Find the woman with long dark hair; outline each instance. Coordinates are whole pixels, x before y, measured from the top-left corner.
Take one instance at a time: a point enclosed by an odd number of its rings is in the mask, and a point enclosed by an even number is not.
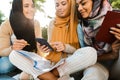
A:
[[[39,38],[41,37],[41,31],[40,26],[38,22],[39,21],[34,20],[35,11],[35,7],[34,2],[33,0],[13,0],[12,7],[9,19],[2,23],[0,30],[0,56],[9,56],[10,52],[13,50],[23,50],[33,52],[37,52],[37,48],[36,44],[37,46],[35,39],[36,37]],[[18,61],[17,62],[20,64]]]
[[[89,66],[90,66],[96,63],[97,56],[96,51],[96,50],[90,47],[83,48],[79,49],[77,48],[80,48],[77,33],[77,23],[78,25],[77,19],[75,3],[75,0],[55,0],[56,16],[54,20],[50,23],[51,25],[47,28],[49,28],[48,33],[48,40],[54,49],[53,52],[44,45],[42,46],[40,45],[39,47],[42,53],[43,51],[44,55],[47,51],[47,55],[43,57],[40,60],[40,56],[34,55],[29,52],[21,51],[17,51],[13,50],[10,55],[10,61],[19,68],[24,71],[32,75],[33,75],[34,79],[38,78],[41,80],[74,80],[74,78],[69,76],[71,75],[69,74],[75,73],[73,72],[81,71]],[[22,56],[17,54],[20,53],[24,54],[24,52],[32,55],[30,58],[36,57],[33,64],[33,59],[32,62],[29,58],[25,58]],[[61,60],[65,61],[64,62],[58,66],[51,70],[51,67],[53,67]],[[18,63],[14,60],[18,60],[21,64]],[[38,58],[39,56],[39,60]],[[91,52],[92,51],[94,52]],[[16,56],[18,57],[15,57]]]

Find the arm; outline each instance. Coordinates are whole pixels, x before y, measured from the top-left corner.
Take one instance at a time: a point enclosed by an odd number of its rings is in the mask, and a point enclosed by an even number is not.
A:
[[[117,59],[119,55],[120,43],[120,24],[117,24],[117,25],[116,29],[115,27],[111,27],[110,29],[110,33],[114,35],[117,39],[112,45],[112,51],[107,54],[104,54],[98,57],[98,61],[105,60],[110,60]]]
[[[98,56],[98,61],[103,61],[114,60],[118,58],[119,54],[120,45],[120,41],[118,40],[116,40],[112,45],[112,51],[108,53],[103,53],[102,55]]]
[[[112,51],[107,54],[104,54],[98,57],[98,61],[102,60],[106,60],[117,59],[119,55],[120,43],[120,31],[119,27],[120,29],[120,24],[117,24],[117,28],[113,27],[111,28],[110,33],[114,35],[115,35],[115,36],[118,40],[115,41],[112,45]]]
[[[37,38],[41,38],[42,36],[42,31],[39,23],[36,19],[35,21],[35,25],[34,23],[35,27],[35,37]]]
[[[70,53],[71,54],[76,51],[76,48],[72,46],[69,44],[63,44],[65,48],[64,48],[63,52]],[[51,21],[48,27],[48,32],[47,30],[48,34],[48,42],[50,42],[51,38],[52,32],[54,25],[53,24],[54,20],[52,21]],[[63,43],[58,43],[61,44]]]
[[[0,29],[0,56],[8,56],[11,51],[12,51],[11,46],[10,35],[11,37],[12,31],[12,30],[10,26],[9,20],[7,20],[1,24]]]

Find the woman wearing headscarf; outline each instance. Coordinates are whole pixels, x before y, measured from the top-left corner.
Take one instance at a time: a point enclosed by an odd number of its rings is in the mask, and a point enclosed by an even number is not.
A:
[[[77,17],[76,13],[75,0],[55,0],[56,10],[56,15],[55,19],[51,22],[49,27],[48,30],[48,40],[54,49],[54,51],[50,51],[50,49],[44,45],[42,46],[40,45],[39,47],[41,51],[45,54],[44,59],[38,60],[39,66],[35,67],[34,67],[35,65],[29,60],[30,59],[26,60],[22,57],[18,56],[16,51],[11,52],[10,59],[11,57],[11,62],[25,72],[29,73],[29,74],[33,75],[34,79],[38,78],[44,80],[57,80],[59,77],[59,80],[67,80],[71,79],[74,80],[74,78],[72,78],[69,76],[70,74],[75,72],[80,71],[94,64],[95,64],[97,56],[95,49],[89,47],[78,49],[79,48],[79,44],[77,34]],[[51,69],[46,70],[46,66],[51,65],[49,66],[53,66],[52,67],[60,61],[64,59],[66,61],[62,64],[61,64],[55,68],[51,70]],[[15,55],[20,58],[19,61],[23,64],[25,64],[26,65],[20,65],[14,62],[16,61],[12,60],[16,58],[11,56]],[[36,56],[35,54],[34,57]],[[46,53],[47,51],[47,55]],[[27,64],[25,63],[29,63]]]
[[[118,57],[119,47],[118,49],[119,45],[116,45],[120,43],[119,42],[117,39],[115,42],[114,41],[112,45],[104,42],[96,41],[96,35],[98,32],[104,19],[107,12],[108,11],[112,11],[112,8],[109,3],[108,0],[76,0],[77,5],[78,9],[79,17],[80,19],[80,23],[78,29],[79,40],[82,44],[83,42],[83,47],[90,46],[96,49],[97,50],[98,60],[97,58],[98,62],[98,63],[93,66],[92,66],[87,70],[93,69],[93,73],[92,70],[90,75],[94,75],[95,77],[95,79],[93,80],[108,80],[109,74],[108,72],[112,66],[112,64]],[[81,32],[84,35],[80,35]]]
[[[12,65],[7,65],[9,60],[8,56],[9,56],[11,51],[14,50],[23,50],[33,52],[33,51],[37,52],[38,51],[37,48],[35,40],[35,37],[41,37],[41,31],[39,23],[37,20],[34,20],[35,8],[34,1],[32,0],[13,0],[12,7],[10,15],[9,20],[6,20],[1,24],[0,29],[0,56],[6,56],[8,58],[8,62],[7,60],[6,63],[0,65],[0,69],[3,69],[2,66],[5,68],[7,68],[9,66],[11,67]],[[13,60],[17,62],[17,63],[21,65],[21,63],[16,59]],[[25,73],[23,78],[20,79],[25,79]],[[9,69],[5,69],[8,71],[9,71]],[[15,54],[14,57],[16,57]],[[0,58],[1,60],[2,58],[2,57]]]

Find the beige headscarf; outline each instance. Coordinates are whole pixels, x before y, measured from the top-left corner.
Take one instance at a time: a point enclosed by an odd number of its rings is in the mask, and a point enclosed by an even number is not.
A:
[[[64,43],[65,44],[69,44],[75,47],[75,48],[79,48],[79,45],[77,33],[77,25],[78,23],[75,5],[75,0],[68,0],[68,4],[70,5],[70,15],[69,13],[68,17],[62,18],[57,16],[57,13],[56,16],[54,23],[54,27],[52,33],[52,37],[50,41],[51,42],[57,42],[59,41]],[[66,57],[67,57],[67,54],[62,52],[54,52],[56,51],[52,52],[47,56],[47,60],[48,59],[54,62],[58,62],[61,58]]]

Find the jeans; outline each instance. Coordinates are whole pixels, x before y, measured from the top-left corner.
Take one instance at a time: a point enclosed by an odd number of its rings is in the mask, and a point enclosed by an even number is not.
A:
[[[11,64],[9,60],[9,57],[0,57],[0,74],[5,74],[12,71],[16,69],[16,67]]]

